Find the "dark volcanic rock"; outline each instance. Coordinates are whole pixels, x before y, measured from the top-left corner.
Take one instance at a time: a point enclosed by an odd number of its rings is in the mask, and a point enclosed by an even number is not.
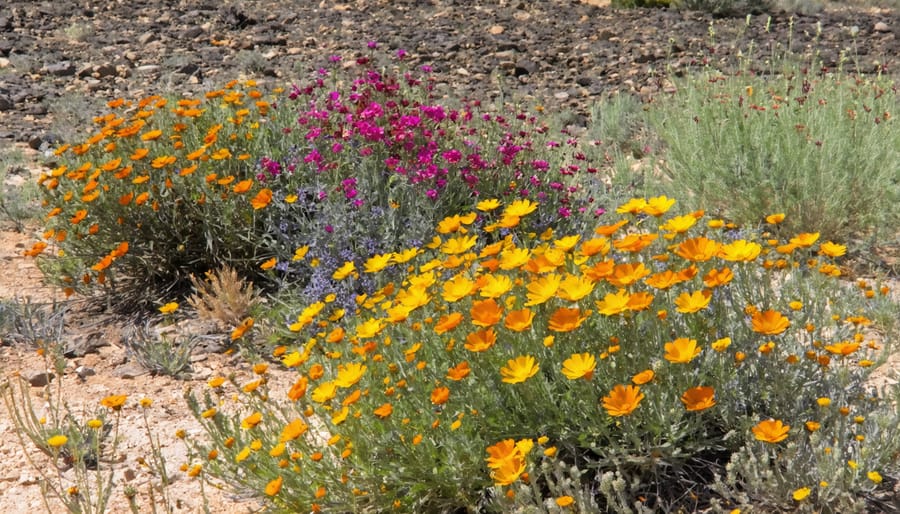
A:
[[[728,67],[739,51],[761,63],[792,37],[792,50],[806,57],[816,52],[825,67],[836,67],[843,52],[855,48],[860,71],[894,71],[900,52],[895,11],[855,10],[826,11],[810,16],[787,13],[718,19],[704,13],[667,10],[616,10],[571,0],[490,1],[448,0],[346,0],[341,2],[250,0],[224,3],[210,0],[173,0],[163,9],[150,0],[107,2],[4,0],[0,16],[0,55],[11,62],[0,74],[0,127],[23,142],[50,129],[54,114],[46,108],[66,92],[87,95],[99,103],[120,96],[166,92],[190,94],[208,90],[239,76],[288,82],[302,80],[336,54],[349,59],[369,52],[367,42],[378,41],[378,51],[392,53],[404,48],[409,67],[427,64],[440,74],[444,94],[489,100],[499,96],[501,84],[508,99],[583,112],[599,98],[615,90],[650,97],[666,89],[666,72],[680,75],[698,66]]]

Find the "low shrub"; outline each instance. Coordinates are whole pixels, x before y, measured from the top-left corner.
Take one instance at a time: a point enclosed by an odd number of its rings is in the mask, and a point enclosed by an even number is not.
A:
[[[279,511],[512,511],[518,509],[637,511],[766,505],[776,508],[856,508],[864,497],[884,492],[883,478],[896,472],[897,391],[873,391],[866,377],[885,355],[884,342],[874,339],[866,311],[890,290],[878,289],[870,299],[842,288],[837,260],[847,249],[812,233],[800,233],[783,242],[696,212],[670,216],[671,198],[629,200],[588,237],[534,228],[541,208],[527,199],[481,200],[473,211],[442,219],[430,244],[371,258],[357,271],[349,260],[333,280],[355,282],[367,275],[380,287],[375,293],[356,295],[354,311],[347,311],[330,295],[305,306],[284,330],[284,344],[273,353],[283,367],[297,371],[294,384],[269,383],[267,364],[255,365],[255,380],[214,377],[206,391],[187,398],[208,439],[191,441],[197,461],[209,475],[266,498]],[[769,229],[785,220],[774,214]]]
[[[783,227],[787,233],[802,231],[820,232],[823,238],[851,242],[854,250],[864,241],[888,242],[896,237],[900,211],[886,207],[900,200],[900,179],[896,164],[900,158],[900,132],[893,114],[899,109],[900,99],[896,86],[887,80],[835,74],[817,75],[804,69],[790,69],[782,76],[768,77],[746,70],[730,76],[711,70],[680,82],[676,93],[656,103],[648,112],[651,126],[664,142],[663,178],[650,187],[668,192],[695,208],[704,208],[748,226],[760,224],[767,213],[783,209],[787,216]]]

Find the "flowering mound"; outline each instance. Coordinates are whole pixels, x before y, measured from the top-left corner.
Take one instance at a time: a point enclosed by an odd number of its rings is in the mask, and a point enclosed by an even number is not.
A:
[[[47,231],[27,253],[36,257],[55,245],[56,258],[41,260],[49,275],[66,283],[67,292],[125,293],[134,303],[154,300],[189,288],[189,278],[229,265],[247,277],[281,290],[289,287],[306,296],[338,292],[331,278],[343,261],[420,244],[437,221],[469,207],[474,196],[530,198],[553,207],[540,222],[546,227],[576,226],[605,212],[600,204],[608,194],[596,168],[586,165],[594,147],[582,149],[574,137],[556,141],[536,117],[519,111],[506,116],[484,110],[476,100],[454,109],[432,99],[429,67],[414,72],[379,71],[369,58],[359,58],[346,70],[334,56],[334,69],[319,69],[309,84],[265,93],[253,82],[231,83],[200,98],[147,97],[135,102],[120,99],[109,103],[112,112],[96,117],[97,130],[82,143],[62,146],[56,152],[64,163],[39,179],[45,198]],[[372,291],[371,284],[361,282],[353,293]]]
[[[670,216],[673,200],[663,196],[628,201],[589,236],[535,230],[531,220],[541,207],[530,200],[481,200],[475,210],[441,219],[429,244],[370,257],[359,270],[349,261],[335,280],[353,282],[367,278],[378,285],[374,293],[356,295],[354,313],[338,305],[333,294],[305,306],[283,331],[288,343],[274,352],[283,366],[296,370],[297,378],[285,395],[271,392],[264,375],[248,384],[235,384],[237,414],[224,412],[232,392],[225,378],[216,379],[204,396],[189,399],[213,441],[194,443],[210,473],[264,494],[286,511],[374,510],[449,511],[465,508],[507,512],[530,505],[588,511],[625,510],[637,502],[650,509],[696,508],[686,490],[700,494],[703,505],[738,506],[764,501],[787,508],[798,502],[853,505],[858,495],[875,489],[898,444],[891,434],[890,400],[863,385],[881,347],[866,331],[865,302],[881,301],[886,289],[859,298],[837,293],[841,245],[818,241],[818,234],[800,233],[786,242],[764,238],[698,212]]]

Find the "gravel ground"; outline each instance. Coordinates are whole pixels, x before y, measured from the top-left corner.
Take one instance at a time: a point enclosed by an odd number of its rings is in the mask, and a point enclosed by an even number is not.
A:
[[[733,63],[738,51],[760,62],[789,43],[796,54],[818,53],[824,66],[835,67],[844,51],[856,56],[861,71],[891,70],[898,65],[900,23],[895,12],[877,9],[826,11],[813,15],[755,14],[748,18],[716,18],[703,13],[656,10],[613,10],[597,0],[504,0],[485,2],[466,0],[378,0],[316,1],[110,0],[5,0],[0,13],[0,141],[28,142],[35,148],[71,134],[79,119],[114,97],[168,91],[186,93],[208,90],[239,77],[285,82],[304,77],[333,54],[349,56],[366,51],[366,42],[376,40],[384,51],[407,50],[411,64],[431,64],[456,94],[485,98],[498,96],[502,87],[506,98],[583,112],[588,104],[613,91],[635,93],[647,99],[670,87],[669,78],[693,67]]]

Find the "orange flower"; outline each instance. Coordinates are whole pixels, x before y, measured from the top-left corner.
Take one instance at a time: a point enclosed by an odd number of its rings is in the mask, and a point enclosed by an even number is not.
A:
[[[589,310],[583,312],[577,308],[558,308],[551,316],[548,323],[548,327],[551,331],[560,332],[568,332],[576,330],[587,318],[590,313]]]
[[[496,341],[496,335],[491,327],[487,329],[475,332],[467,335],[466,338],[465,348],[470,351],[475,352],[482,352],[487,350],[493,346]]]
[[[430,399],[432,404],[437,405],[442,405],[448,401],[450,393],[450,389],[446,387],[437,387],[433,389],[430,395]]]
[[[714,390],[712,387],[702,386],[697,386],[699,387],[690,388],[682,395],[681,400],[685,406],[686,410],[691,411],[699,411],[707,409],[715,405],[716,403],[714,399]]]
[[[754,313],[751,320],[752,328],[755,332],[766,335],[777,335],[783,333],[790,325],[789,319],[776,310],[767,310],[767,311]]]
[[[675,253],[685,259],[696,262],[702,262],[707,261],[714,257],[719,253],[720,243],[703,237],[698,237],[684,241],[676,248]]]
[[[606,277],[607,281],[616,287],[627,287],[648,275],[652,272],[645,267],[643,263],[624,263],[615,265],[611,275]]]
[[[764,442],[773,443],[777,443],[786,439],[790,428],[790,425],[785,425],[779,420],[770,419],[761,421],[751,429],[756,439]]]
[[[442,316],[434,326],[434,330],[436,334],[443,334],[453,329],[459,325],[463,319],[463,314],[456,312]]]
[[[258,192],[256,196],[250,201],[252,207],[256,210],[264,208],[271,202],[272,198],[272,192],[269,188],[264,188]]]
[[[720,270],[712,269],[703,277],[703,281],[706,286],[712,288],[727,284],[733,280],[734,276],[732,272],[729,268],[725,267]]]
[[[617,417],[628,415],[636,409],[644,396],[639,387],[630,385],[626,386],[620,384],[615,386],[610,393],[602,398],[602,404],[610,416]]]
[[[530,329],[535,313],[525,307],[524,309],[511,311],[506,316],[504,322],[505,327],[515,332],[523,332]]]
[[[84,220],[88,213],[88,211],[84,209],[77,211],[74,216],[69,220],[73,224],[77,224]]]
[[[278,477],[272,480],[266,485],[265,489],[265,493],[269,496],[273,496],[277,494],[281,489],[283,480],[282,476],[278,476]]]
[[[639,252],[651,244],[658,236],[655,232],[648,234],[629,234],[620,239],[616,240],[612,243],[616,249],[628,252],[635,253]]]
[[[464,361],[451,368],[448,370],[447,377],[448,379],[456,381],[460,381],[469,375],[471,371],[467,361]]]
[[[374,410],[374,414],[379,418],[384,419],[391,415],[393,411],[393,406],[389,403],[385,403]]]
[[[233,192],[239,194],[245,193],[251,189],[253,184],[253,180],[249,179],[238,182],[233,188]]]
[[[632,378],[632,382],[636,385],[642,385],[648,383],[653,380],[655,374],[652,369],[648,369],[635,374]]]
[[[279,441],[285,443],[296,439],[304,434],[308,430],[309,426],[300,418],[297,418],[285,425],[280,436]]]
[[[470,313],[472,319],[471,324],[482,327],[489,327],[494,325],[502,319],[503,313],[502,309],[492,297],[485,300],[473,302]]]

